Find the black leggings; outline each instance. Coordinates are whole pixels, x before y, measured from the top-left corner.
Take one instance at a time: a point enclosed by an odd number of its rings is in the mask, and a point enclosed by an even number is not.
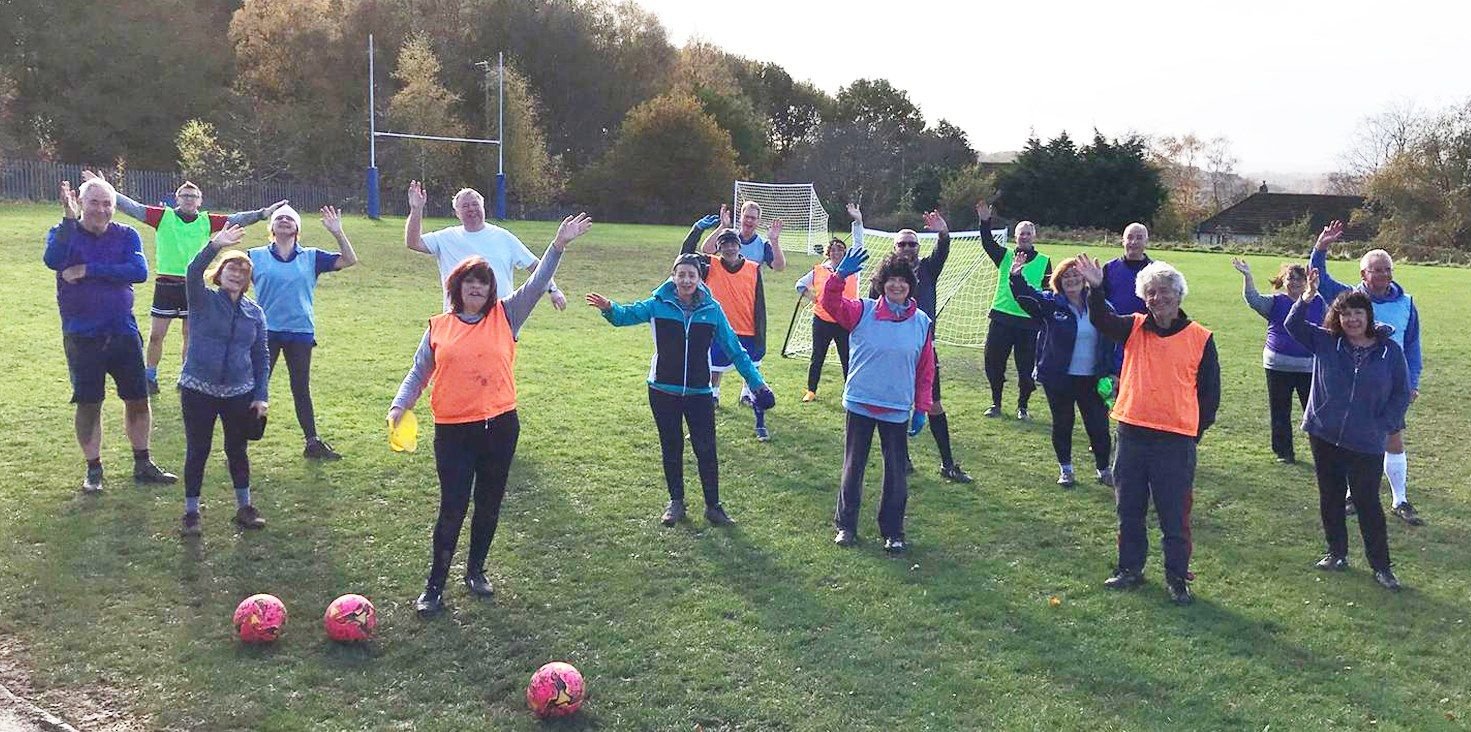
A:
[[[268,340],[271,373],[274,373],[279,357],[284,350],[296,415],[305,437],[309,439],[317,437],[314,415],[314,409],[310,389],[310,371],[313,342],[283,341],[271,336]]]
[[[1295,457],[1291,405],[1293,393],[1296,393],[1300,406],[1305,409],[1311,386],[1312,374],[1265,369],[1269,402],[1272,450],[1277,457],[1291,459]]]
[[[812,353],[808,376],[808,391],[817,391],[822,370],[830,344],[836,343],[843,374],[846,380],[849,367],[849,342],[850,332],[838,324],[828,322],[814,315],[812,321]]]
[[[1072,442],[1074,422],[1074,405],[1082,418],[1092,449],[1096,468],[1100,470],[1108,468],[1111,450],[1111,440],[1107,408],[1097,391],[1098,376],[1069,376],[1060,384],[1046,386],[1045,391],[1052,418],[1052,443],[1060,466],[1072,464]]]
[[[856,532],[866,469],[875,430],[879,434],[883,473],[878,523],[881,535],[886,538],[901,539],[905,537],[904,518],[908,492],[907,479],[907,422],[889,422],[847,411],[846,418],[843,469],[834,521],[837,528]]]
[[[1387,569],[1390,565],[1385,518],[1379,495],[1380,476],[1383,471],[1383,453],[1375,454],[1362,453],[1338,447],[1311,434],[1309,438],[1319,491],[1320,515],[1329,554],[1347,557],[1347,534],[1345,512],[1345,486],[1351,494],[1368,560],[1372,569]]]
[[[717,452],[715,438],[714,399],[710,394],[677,396],[649,387],[649,401],[659,436],[665,480],[671,500],[684,500],[684,448],[683,425],[689,426],[689,442],[695,454],[706,506],[719,504]]]
[[[1030,396],[1036,387],[1033,375],[1036,359],[1036,345],[1038,332],[1034,329],[1018,326],[992,317],[990,321],[984,349],[984,368],[991,389],[993,405],[1000,406],[1006,375],[1006,361],[1013,353],[1018,376],[1019,396],[1017,405],[1021,408],[1026,408]]]
[[[250,487],[250,469],[247,451],[247,437],[251,420],[250,407],[253,395],[249,393],[227,398],[214,397],[186,387],[180,387],[182,418],[186,442],[186,457],[184,475],[186,497],[200,497],[205,464],[211,452],[216,419],[221,420],[224,437],[224,449],[233,486],[236,490]]]
[[[436,466],[440,483],[440,502],[437,521],[434,528],[432,563],[428,582],[430,586],[443,588],[463,523],[473,496],[474,512],[471,522],[470,547],[466,565],[467,577],[483,573],[486,559],[497,527],[499,514],[519,436],[519,419],[516,411],[512,410],[487,420],[461,424],[436,424],[434,442]]]

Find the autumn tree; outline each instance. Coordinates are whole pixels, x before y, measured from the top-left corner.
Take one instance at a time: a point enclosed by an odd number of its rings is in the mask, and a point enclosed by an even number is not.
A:
[[[455,115],[454,108],[460,101],[459,96],[446,89],[439,81],[441,67],[427,36],[420,34],[409,38],[400,49],[393,78],[401,85],[388,104],[387,125],[393,131],[452,137],[468,137],[468,129]],[[394,140],[387,156],[390,182],[385,186],[391,190],[405,187],[410,179],[420,180],[429,188],[437,190],[458,186],[466,180],[461,164],[465,152],[463,143],[440,142],[417,140]]]

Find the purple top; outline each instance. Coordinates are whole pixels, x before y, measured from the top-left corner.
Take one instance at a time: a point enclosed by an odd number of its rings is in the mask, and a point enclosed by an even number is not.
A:
[[[1153,261],[1146,255],[1142,260],[1127,260],[1121,257],[1107,262],[1103,268],[1104,274],[1103,291],[1108,302],[1117,314],[1122,315],[1145,312],[1145,305],[1142,299],[1137,296],[1135,286],[1138,272]]]
[[[1295,300],[1286,294],[1278,293],[1270,296],[1270,311],[1263,316],[1267,319],[1266,349],[1285,356],[1300,358],[1309,358],[1313,356],[1313,352],[1293,338],[1284,325],[1285,320]],[[1325,306],[1322,298],[1317,298],[1308,306],[1307,319],[1309,323],[1316,326],[1322,323],[1325,313]]]
[[[133,284],[147,281],[148,268],[138,233],[132,227],[112,222],[101,235],[90,233],[74,219],[65,219],[49,231],[43,259],[46,266],[56,272],[57,299],[64,333],[69,335],[92,336],[139,333],[133,313]],[[70,284],[60,276],[63,270],[78,264],[86,264],[86,276]]]

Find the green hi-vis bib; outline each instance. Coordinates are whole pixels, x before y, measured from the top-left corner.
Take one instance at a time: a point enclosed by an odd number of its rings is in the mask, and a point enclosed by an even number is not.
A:
[[[189,263],[208,242],[211,231],[210,218],[201,210],[193,222],[185,223],[172,208],[165,207],[158,225],[156,239],[156,273],[181,277],[185,275]]]
[[[1008,283],[1015,251],[1014,249],[1008,249],[999,266],[999,280],[992,306],[993,310],[1023,318],[1031,317],[1020,306],[1015,299]],[[1023,268],[1022,272],[1025,280],[1035,288],[1040,289],[1044,286],[1042,282],[1051,260],[1039,252]]]

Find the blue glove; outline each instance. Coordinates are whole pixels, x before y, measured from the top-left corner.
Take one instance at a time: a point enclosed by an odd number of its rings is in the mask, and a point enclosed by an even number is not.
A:
[[[865,248],[858,246],[849,250],[834,272],[841,278],[845,278],[860,271],[870,255]]]
[[[755,408],[762,411],[766,411],[772,409],[775,404],[775,394],[769,386],[764,386],[754,393],[753,404]]]
[[[911,419],[908,434],[909,437],[916,437],[922,432],[927,422],[927,414],[922,411],[915,411]]]
[[[720,220],[719,216],[715,214],[711,214],[700,219],[693,225],[700,230],[707,230],[716,226]]]

